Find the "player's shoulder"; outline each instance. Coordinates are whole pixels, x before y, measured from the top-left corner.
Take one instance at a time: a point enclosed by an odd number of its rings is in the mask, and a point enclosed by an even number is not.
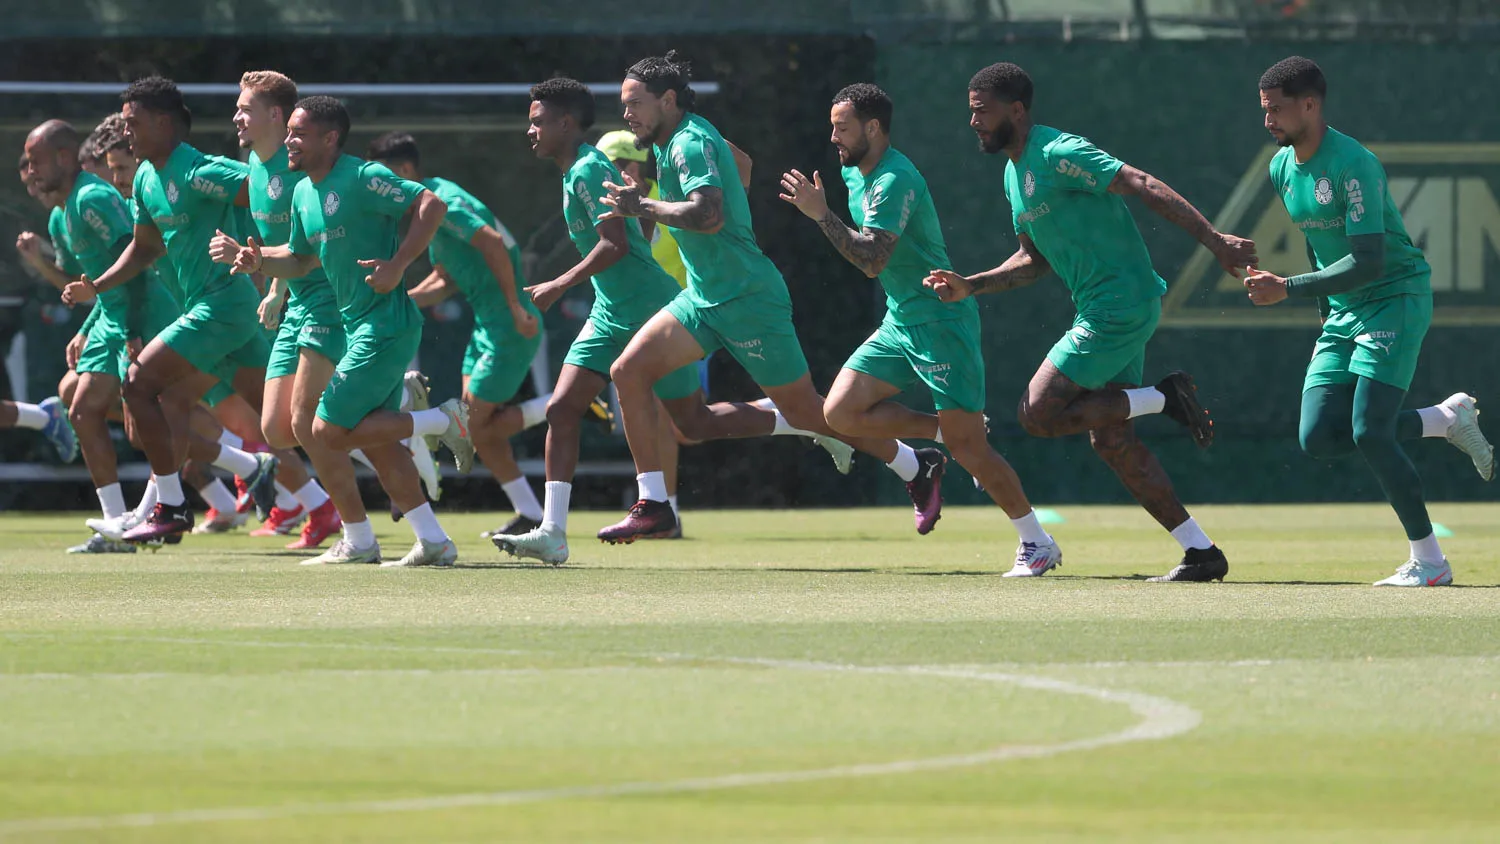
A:
[[[899,150],[893,147],[886,152],[878,166],[879,176],[885,177],[890,181],[915,187],[919,186],[926,187],[925,179],[912,160]]]
[[[1325,137],[1325,143],[1331,143],[1333,147],[1332,151],[1344,169],[1380,164],[1378,156],[1357,140],[1330,127]]]
[[[1268,164],[1268,171],[1273,179],[1283,176],[1289,164],[1293,161],[1294,151],[1293,147],[1287,146],[1280,148],[1272,155]]]
[[[1064,131],[1044,126],[1033,126],[1032,133],[1039,133],[1035,139],[1044,158],[1050,162],[1083,152],[1093,152],[1102,151],[1091,139],[1083,135]]]

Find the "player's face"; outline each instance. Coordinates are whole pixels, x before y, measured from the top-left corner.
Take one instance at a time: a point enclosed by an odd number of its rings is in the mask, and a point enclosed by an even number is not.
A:
[[[66,172],[60,161],[62,154],[39,139],[29,139],[24,147],[28,162],[28,173],[25,177],[29,183],[35,184],[41,193],[55,192],[61,189]]]
[[[657,138],[662,127],[664,99],[667,95],[675,98],[675,93],[669,92],[661,97],[654,96],[647,88],[643,81],[628,79],[622,84],[621,99],[624,120],[640,142],[653,143]]]
[[[302,109],[295,109],[288,123],[288,132],[285,142],[288,152],[288,162],[290,170],[320,170],[330,165],[337,150],[336,131],[323,128]]]
[[[841,165],[846,167],[856,165],[863,161],[870,149],[869,133],[875,131],[876,121],[861,121],[852,103],[844,102],[833,105],[830,114],[830,120],[832,127],[831,142],[836,147]]]
[[[251,91],[242,89],[237,100],[233,121],[240,146],[245,149],[251,146],[258,140],[265,138],[269,134],[279,134],[277,119],[280,113],[278,109],[265,103]]]
[[[106,152],[105,159],[108,172],[108,179],[121,194],[127,199],[131,198],[133,193],[133,181],[138,164],[134,156],[124,149],[114,149]]]
[[[527,136],[532,145],[532,149],[538,158],[554,158],[562,153],[567,134],[567,114],[565,110],[539,101],[533,101],[530,106]]]
[[[95,159],[80,158],[80,165],[83,170],[97,177],[106,181],[111,180],[106,162],[103,158]]]
[[[172,120],[170,115],[154,112],[135,103],[127,103],[123,106],[121,114],[124,122],[124,136],[130,143],[135,156],[144,159],[157,159],[170,154],[173,135]]]
[[[1285,95],[1280,87],[1268,90],[1261,90],[1260,96],[1264,117],[1264,126],[1279,146],[1291,146],[1301,139],[1310,120],[1315,98],[1310,97],[1298,98]]]
[[[39,197],[40,191],[31,179],[29,175],[29,158],[22,161],[19,167],[19,173],[20,179],[29,196],[35,199]]]
[[[970,127],[976,132],[982,150],[988,154],[995,154],[1006,148],[1015,137],[1014,111],[1019,107],[1017,103],[1008,103],[997,98],[992,93],[972,90],[969,93],[969,105],[971,113]]]

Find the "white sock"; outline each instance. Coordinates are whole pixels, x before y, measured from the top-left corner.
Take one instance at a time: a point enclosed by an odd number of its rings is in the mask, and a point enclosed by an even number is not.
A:
[[[170,506],[180,506],[186,503],[178,472],[173,472],[166,475],[158,475],[154,476],[158,502]],[[231,511],[233,507],[231,502]]]
[[[309,479],[305,485],[294,493],[298,502],[310,512],[317,509],[330,500],[326,492],[315,479]]]
[[[1437,405],[1416,410],[1422,422],[1422,437],[1445,437],[1456,418],[1456,414],[1449,408],[1442,405]]]
[[[675,516],[680,517],[680,511],[678,501],[678,497],[675,493],[668,496],[668,501],[671,506]]]
[[[405,517],[418,539],[431,543],[441,543],[447,541],[448,537],[439,523],[429,503],[424,501],[422,505],[404,513]]]
[[[120,483],[116,482],[96,489],[97,496],[100,502],[103,517],[107,519],[114,519],[126,513],[126,507]]]
[[[543,520],[543,529],[565,532],[570,501],[572,486],[571,482],[553,481],[545,482],[544,497],[545,504]]]
[[[371,522],[367,519],[359,522],[344,522],[342,530],[345,539],[357,549],[363,550],[372,547],[376,541]]]
[[[226,445],[232,448],[244,450],[244,439],[226,428],[221,431],[217,441],[222,445]]]
[[[255,473],[259,465],[254,456],[240,449],[227,445],[221,445],[219,456],[212,461],[212,465],[230,472],[241,478],[248,478]]]
[[[350,451],[350,457],[373,471],[375,467],[361,449],[354,449]]]
[[[517,514],[530,519],[539,520],[544,516],[543,510],[526,478],[523,475],[501,485]]]
[[[1434,533],[1430,533],[1426,538],[1415,540],[1410,540],[1411,557],[1423,563],[1434,564],[1441,563],[1444,559],[1444,555]]]
[[[1128,418],[1133,418],[1144,415],[1162,413],[1165,403],[1165,395],[1154,387],[1145,387],[1133,389],[1125,389],[1124,392],[1129,401],[1130,409]]]
[[[910,482],[916,478],[920,468],[920,463],[914,450],[909,445],[897,440],[898,453],[894,460],[886,465],[905,482]]]
[[[945,441],[942,429],[940,426],[934,439],[934,442],[938,444],[945,444]]]
[[[807,431],[793,427],[785,418],[779,409],[775,409],[775,426],[772,433],[773,436],[793,435],[804,436],[815,436],[814,432]]]
[[[552,393],[522,402],[519,406],[523,419],[523,429],[533,427],[546,421],[546,408],[552,396]]]
[[[409,412],[413,405],[413,401],[412,396],[409,390],[405,385],[404,380],[401,392],[401,398],[398,407],[403,412]]]
[[[276,507],[289,512],[296,509],[300,506],[294,494],[279,481],[275,483],[277,491],[277,497],[275,503]]]
[[[1021,541],[1041,545],[1049,544],[1053,541],[1051,536],[1042,528],[1034,510],[1019,519],[1012,519],[1011,522],[1017,531]]]
[[[237,510],[237,502],[235,494],[231,492],[222,480],[215,478],[208,484],[198,491],[208,505],[221,513],[234,514]]]
[[[661,471],[641,473],[637,475],[639,499],[664,502],[668,499],[664,475]]]
[[[777,408],[773,400],[768,397],[764,397],[762,398],[750,403],[752,405],[761,409],[766,410],[775,411]]]
[[[48,414],[37,405],[17,402],[15,404],[17,411],[16,427],[37,430],[43,430],[49,420]]]
[[[134,517],[138,520],[143,520],[151,512],[158,500],[158,490],[154,476],[149,479],[141,499],[134,513]]]
[[[1213,547],[1213,543],[1197,524],[1194,518],[1190,518],[1169,533],[1180,545],[1184,551],[1194,549],[1204,550]]]
[[[413,425],[413,436],[433,436],[440,435],[447,431],[450,421],[446,413],[438,407],[425,410],[410,412]]]

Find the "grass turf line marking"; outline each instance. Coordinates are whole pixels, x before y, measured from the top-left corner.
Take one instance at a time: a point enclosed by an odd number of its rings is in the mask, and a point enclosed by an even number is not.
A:
[[[734,774],[650,782],[634,782],[365,801],[354,801],[257,807],[232,807],[129,814],[23,819],[0,822],[0,836],[26,833],[149,827],[198,823],[271,821],[299,817],[420,812],[453,809],[493,807],[571,799],[589,799],[696,792],[852,778],[908,774],[975,766],[1016,759],[1041,758],[1142,741],[1164,740],[1189,732],[1202,723],[1201,713],[1181,703],[1153,695],[1090,686],[1038,676],[938,666],[862,666],[834,663],[756,658],[708,657],[683,654],[637,654],[628,656],[676,662],[688,661],[764,667],[773,670],[940,677],[1009,684],[1033,690],[1074,695],[1126,706],[1143,719],[1131,727],[1104,735],[1045,745],[1008,745],[970,753],[802,770]]]

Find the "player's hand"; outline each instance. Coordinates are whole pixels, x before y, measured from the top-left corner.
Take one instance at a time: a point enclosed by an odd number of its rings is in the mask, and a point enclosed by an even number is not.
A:
[[[132,362],[136,362],[144,346],[142,339],[138,337],[127,339],[126,349],[127,353],[127,359]]]
[[[87,339],[86,335],[82,333],[78,333],[69,341],[65,348],[65,357],[69,370],[75,369],[80,356]]]
[[[401,284],[404,274],[391,261],[376,259],[357,260],[358,265],[371,271],[365,278],[365,283],[378,293],[383,294],[389,293]]]
[[[26,231],[17,236],[16,248],[23,259],[34,265],[43,261],[41,250],[41,238],[33,232]]]
[[[1242,278],[1242,270],[1254,267],[1259,263],[1255,245],[1252,240],[1218,232],[1216,241],[1209,247],[1225,272],[1236,278]]]
[[[817,170],[811,180],[797,170],[791,170],[782,176],[780,198],[794,205],[805,215],[814,220],[821,220],[828,212],[826,196]]]
[[[564,295],[568,288],[558,278],[524,288],[525,292],[529,295],[534,305],[540,310],[545,312]]]
[[[627,184],[619,185],[607,180],[602,183],[608,194],[600,198],[601,203],[615,210],[602,216],[600,220],[618,217],[635,217],[640,215],[642,196],[639,185],[632,184],[626,177]]]
[[[92,301],[97,297],[97,291],[87,279],[81,279],[72,282],[65,286],[62,293],[62,301],[70,307]]]
[[[284,297],[280,295],[266,295],[259,304],[257,312],[260,323],[266,330],[276,330],[279,326],[282,314],[282,308]]]
[[[536,316],[520,302],[511,306],[511,312],[516,330],[524,338],[531,338],[536,336],[540,330],[540,324]]]
[[[239,254],[243,248],[234,238],[221,231],[217,230],[209,245],[209,253],[212,260],[218,263],[230,265],[236,265]],[[237,272],[245,271],[236,267]]]
[[[940,300],[944,302],[956,302],[967,298],[973,294],[973,285],[967,278],[950,270],[934,269],[923,279],[923,285],[937,293]]]
[[[1288,297],[1286,279],[1270,272],[1256,269],[1252,267],[1245,267],[1247,274],[1244,281],[1248,296],[1252,303],[1258,306],[1266,306],[1279,303]]]

